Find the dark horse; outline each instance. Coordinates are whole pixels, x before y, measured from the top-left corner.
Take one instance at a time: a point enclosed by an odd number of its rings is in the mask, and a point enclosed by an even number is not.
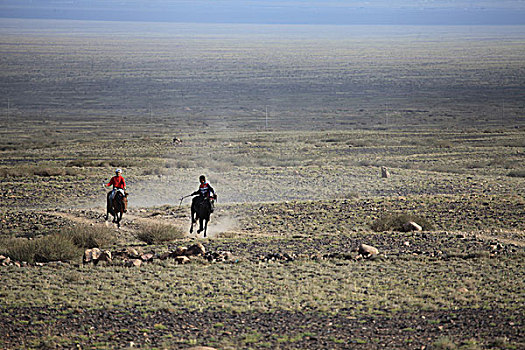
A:
[[[201,197],[197,197],[192,201],[191,210],[191,222],[190,233],[193,233],[193,224],[196,223],[196,219],[200,220],[199,221],[199,228],[197,231],[197,233],[204,231],[204,237],[206,237],[207,227],[210,217],[212,210],[211,206],[212,206],[211,202],[215,198],[207,199]],[[204,227],[202,226],[204,222]]]
[[[127,201],[128,193],[123,194],[119,191],[116,191],[115,196],[111,202],[110,199],[111,192],[108,192],[107,199],[107,212],[105,216],[105,220],[107,221],[110,213],[113,217],[113,223],[116,223],[120,229],[120,222],[124,213],[127,212],[127,208],[128,200]],[[109,204],[112,202],[112,205]]]

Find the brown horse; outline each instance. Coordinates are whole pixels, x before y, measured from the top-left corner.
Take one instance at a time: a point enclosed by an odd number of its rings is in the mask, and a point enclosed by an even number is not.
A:
[[[113,223],[116,223],[120,229],[120,222],[124,213],[127,212],[128,198],[127,200],[128,194],[126,192],[124,196],[120,191],[116,191],[115,196],[111,202],[110,198],[111,192],[108,192],[107,201],[107,211],[105,216],[105,220],[107,221],[110,213],[113,217]]]

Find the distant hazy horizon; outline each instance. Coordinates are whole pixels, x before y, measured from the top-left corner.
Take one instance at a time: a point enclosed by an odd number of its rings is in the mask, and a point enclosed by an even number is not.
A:
[[[73,20],[156,22],[227,23],[264,24],[319,24],[350,25],[525,25],[525,0],[481,0],[477,1],[457,0],[334,0],[329,1],[275,0],[195,0],[191,1],[183,0],[72,0],[68,1],[50,0],[0,0],[0,18],[66,19]]]

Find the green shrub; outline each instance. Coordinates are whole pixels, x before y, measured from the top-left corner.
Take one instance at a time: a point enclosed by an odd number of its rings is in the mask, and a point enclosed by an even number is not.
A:
[[[167,224],[156,223],[154,224],[150,224],[144,225],[140,227],[136,236],[140,240],[148,244],[159,244],[182,238],[184,237],[184,233],[180,228]]]
[[[92,226],[84,225],[77,225],[75,226],[67,227],[61,231],[61,234],[70,238],[75,245],[81,248],[99,248],[106,247],[115,243],[116,239],[112,229],[101,225]]]
[[[386,214],[381,217],[375,221],[371,224],[371,228],[376,232],[389,231],[406,232],[407,230],[405,227],[406,224],[411,221],[415,222],[421,226],[424,230],[428,231],[433,229],[433,226],[426,218],[415,215],[409,214],[404,214],[398,213],[396,214]]]

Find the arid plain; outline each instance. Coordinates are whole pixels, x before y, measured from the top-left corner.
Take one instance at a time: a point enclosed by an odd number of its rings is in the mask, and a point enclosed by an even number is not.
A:
[[[188,348],[199,345],[223,349],[385,349],[518,349],[524,347],[525,165],[525,35],[521,27],[367,27],[206,25],[2,20],[0,42],[1,137],[0,141],[1,301],[0,348]],[[219,195],[207,238],[189,234],[189,199],[179,200],[197,189],[199,174],[205,174]],[[119,166],[128,184],[130,206],[119,229],[103,220],[106,190],[102,187]],[[95,247],[112,252],[113,259],[96,264],[83,264],[84,249]],[[180,265],[174,251],[200,242],[207,252]],[[380,253],[367,260],[357,249],[362,243],[376,247]],[[420,223],[422,231],[407,231],[407,221]],[[387,167],[390,177],[382,178],[381,167]],[[141,267],[129,264],[132,259],[141,260]]]

